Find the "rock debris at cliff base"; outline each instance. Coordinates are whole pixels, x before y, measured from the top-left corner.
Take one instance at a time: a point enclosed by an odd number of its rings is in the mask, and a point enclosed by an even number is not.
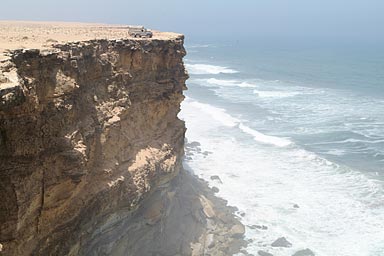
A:
[[[98,232],[91,235],[95,238],[86,245],[87,250],[81,253],[85,255],[216,255],[232,255],[240,250],[246,244],[242,237],[244,233],[244,226],[234,216],[234,208],[228,207],[225,200],[216,198],[205,182],[193,176],[186,171],[182,171],[179,175],[169,183],[154,192],[145,200],[137,211],[132,215],[124,210],[117,212],[113,218],[116,222],[108,220],[109,233]],[[119,220],[116,215],[122,216]],[[131,216],[127,219],[124,216]],[[112,242],[110,237],[114,238]]]

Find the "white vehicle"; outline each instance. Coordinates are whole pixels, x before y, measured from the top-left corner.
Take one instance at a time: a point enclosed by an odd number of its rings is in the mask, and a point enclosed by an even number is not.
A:
[[[154,35],[153,34],[150,30],[148,30],[142,26],[130,26],[128,30],[128,34],[133,37],[140,38],[150,38]]]

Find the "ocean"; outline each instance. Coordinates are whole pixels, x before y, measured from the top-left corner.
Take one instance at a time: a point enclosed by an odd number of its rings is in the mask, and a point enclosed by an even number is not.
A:
[[[212,42],[187,42],[185,64],[190,76],[187,82],[188,89],[179,116],[186,122],[187,132],[185,168],[207,181],[210,186],[219,188],[218,196],[228,200],[228,204],[238,208],[237,215],[246,227],[246,237],[250,242],[247,251],[255,256],[260,249],[278,256],[291,255],[299,250],[309,248],[318,255],[331,256],[384,256],[384,47],[378,45],[342,44],[264,42],[235,40]],[[284,237],[293,244],[291,248],[275,248],[270,244],[280,237]]]

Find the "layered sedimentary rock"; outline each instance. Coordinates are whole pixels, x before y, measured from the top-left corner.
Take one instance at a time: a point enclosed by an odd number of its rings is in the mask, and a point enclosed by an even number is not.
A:
[[[47,40],[51,43],[35,49],[20,49],[16,46],[0,53],[0,255],[230,255],[241,248],[244,228],[233,215],[233,209],[226,207],[226,202],[216,198],[206,185],[182,170],[185,126],[177,117],[187,76],[182,60],[185,54],[182,34],[155,32],[153,39],[129,39],[122,28],[96,27],[86,35],[97,39],[89,40],[71,25],[69,31],[84,40],[70,43],[60,43],[56,40]],[[43,40],[32,32],[59,35],[56,26],[38,25],[14,24],[16,30],[31,33],[21,38],[32,38],[29,45],[39,45]],[[115,35],[124,39],[101,39]],[[0,23],[0,31],[6,27]],[[0,37],[0,50],[3,44]]]
[[[98,225],[98,221],[120,210],[131,212],[154,189],[169,181],[179,173],[183,153],[184,123],[177,118],[183,96],[182,92],[187,76],[181,59],[185,54],[182,36],[178,35],[167,40],[96,40],[58,45],[48,50],[17,50],[9,53],[10,58],[1,63],[0,108],[0,204],[0,240],[6,255],[55,254],[77,254],[82,244]]]

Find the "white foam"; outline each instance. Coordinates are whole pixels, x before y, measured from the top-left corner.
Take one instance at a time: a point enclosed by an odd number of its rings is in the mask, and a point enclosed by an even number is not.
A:
[[[338,156],[342,156],[346,154],[345,150],[339,149],[331,149],[327,151],[324,153],[331,155]]]
[[[223,73],[228,74],[238,73],[238,71],[231,69],[226,67],[213,65],[203,64],[185,64],[185,65],[187,69],[190,74],[195,74],[199,75],[204,74],[219,74]]]
[[[183,104],[181,116],[185,119],[188,128],[186,136],[191,141],[199,141],[202,149],[213,153],[207,156],[196,154],[192,160],[186,161],[199,177],[206,179],[211,185],[219,188],[219,196],[228,200],[229,204],[237,207],[246,215],[240,218],[245,225],[266,225],[269,229],[264,231],[246,228],[246,237],[255,240],[246,248],[249,252],[256,255],[258,250],[267,250],[277,256],[291,255],[302,248],[309,248],[320,256],[336,255],[341,256],[382,255],[384,240],[383,186],[378,181],[368,178],[360,173],[329,161],[316,154],[299,147],[261,147],[256,143],[246,143],[234,133],[234,129],[253,135],[266,143],[271,141],[276,143],[274,137],[262,134],[243,124],[243,120],[231,116],[223,109],[197,102],[189,98]],[[277,237],[285,236],[293,244],[292,248],[281,249],[268,247]],[[210,180],[211,175],[219,175],[223,183],[217,184]],[[217,129],[224,121],[230,129]],[[294,208],[293,204],[298,204],[300,208]],[[220,115],[215,119],[212,115]]]
[[[205,80],[208,84],[223,86],[239,87],[248,88],[253,88],[257,87],[257,85],[245,82],[243,82],[235,80],[225,80],[219,79],[212,78]]]
[[[193,45],[187,46],[185,47],[187,48],[189,49],[190,48],[204,48],[213,47],[212,45],[206,44],[197,44]]]
[[[266,135],[244,125],[240,123],[239,126],[240,129],[244,132],[253,136],[255,141],[262,142],[260,143],[271,144],[280,147],[285,147],[292,144],[292,143],[290,140],[283,138],[267,135]]]
[[[228,114],[227,114],[225,110],[220,108],[214,107],[208,104],[206,104],[191,100],[189,97],[186,102],[189,102],[190,105],[199,109],[210,115],[213,119],[228,127],[233,127],[237,125],[240,121],[237,119]]]
[[[254,90],[253,93],[260,97],[265,98],[280,98],[293,97],[302,93],[298,92],[292,91],[268,91]]]
[[[383,143],[384,141],[384,140],[380,139],[372,141],[367,140],[363,140],[351,138],[350,138],[343,140],[339,141],[321,142],[316,143],[312,143],[312,145],[319,145],[336,144],[353,143],[359,143],[372,144],[376,144]]]
[[[229,127],[237,127],[243,132],[253,136],[254,140],[261,143],[266,144],[273,145],[279,147],[285,147],[291,145],[292,143],[289,139],[283,138],[267,135],[257,131],[243,124],[242,121],[234,117],[227,113],[224,109],[215,107],[211,105],[198,102],[190,98],[186,98],[186,103],[208,114],[215,120],[219,122],[223,125]]]

